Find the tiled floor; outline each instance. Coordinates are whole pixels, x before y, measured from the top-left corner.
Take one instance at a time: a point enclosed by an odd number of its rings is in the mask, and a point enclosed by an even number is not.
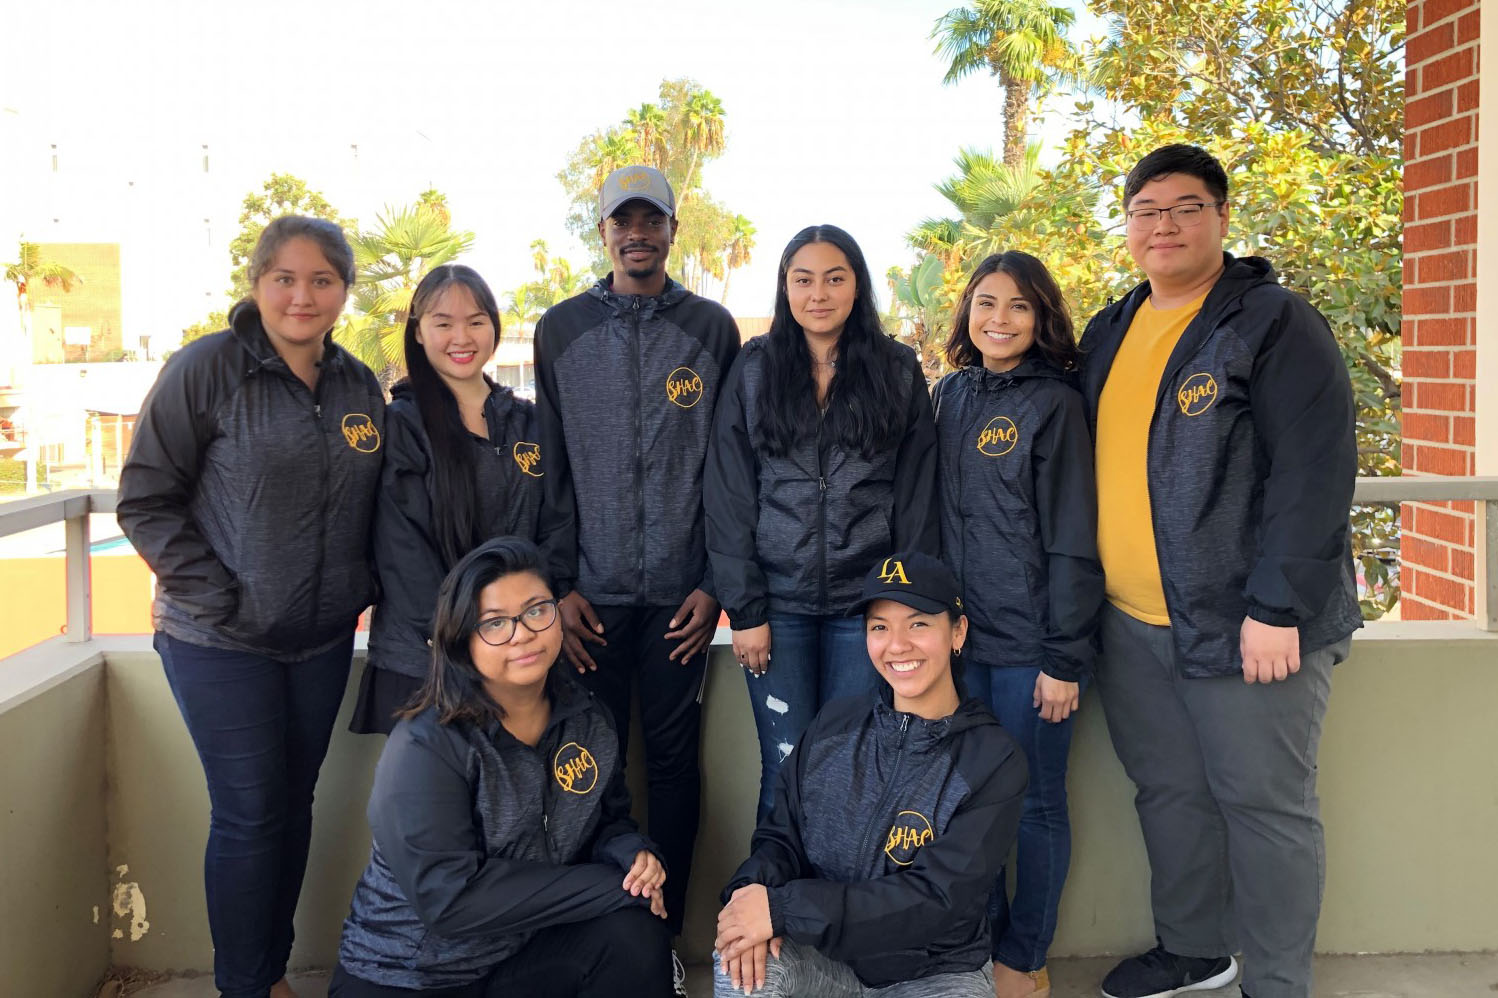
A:
[[[1498,954],[1399,956],[1319,957],[1316,966],[1317,981],[1316,998],[1494,998],[1498,993]],[[1111,958],[1054,961],[1051,967],[1054,998],[1096,998],[1098,982],[1114,962]],[[214,998],[211,977],[173,979],[133,993],[132,998]],[[300,998],[325,998],[327,974],[316,972],[291,977]],[[689,992],[698,998],[707,998],[711,992],[711,975],[707,966],[689,967]],[[1205,998],[1238,998],[1237,988],[1231,987],[1212,992],[1198,992]]]

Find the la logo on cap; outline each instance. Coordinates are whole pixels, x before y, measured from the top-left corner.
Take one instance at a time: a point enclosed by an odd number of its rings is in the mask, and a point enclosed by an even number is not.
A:
[[[910,585],[902,562],[891,558],[887,558],[881,568],[879,580],[887,584],[898,582],[903,585]]]

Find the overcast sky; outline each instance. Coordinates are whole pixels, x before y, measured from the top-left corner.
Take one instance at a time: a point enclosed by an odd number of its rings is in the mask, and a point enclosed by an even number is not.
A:
[[[500,294],[530,277],[529,243],[538,236],[580,264],[585,256],[564,230],[565,200],[556,174],[581,138],[655,96],[661,78],[690,76],[718,95],[726,110],[728,150],[704,175],[711,195],[752,219],[758,230],[754,264],[733,276],[729,304],[740,316],[768,314],[778,253],[795,230],[818,221],[842,225],[862,243],[883,297],[883,272],[910,259],[902,236],[922,218],[947,212],[931,185],[948,174],[959,146],[999,147],[1002,93],[987,75],[948,88],[928,34],[935,19],[957,0],[760,0],[752,4],[706,2],[398,3],[381,0],[230,5],[211,0],[63,1],[29,4],[0,36],[0,259],[10,259],[15,239],[120,242],[125,245],[126,331],[185,325],[201,317],[227,283],[227,250],[243,196],[275,170],[300,175],[345,213],[370,223],[383,205],[409,202],[428,185],[448,193],[455,223],[478,234],[469,258]],[[1045,133],[1059,136],[1069,101],[1056,101]],[[1073,38],[1101,34],[1100,24],[1084,13]]]

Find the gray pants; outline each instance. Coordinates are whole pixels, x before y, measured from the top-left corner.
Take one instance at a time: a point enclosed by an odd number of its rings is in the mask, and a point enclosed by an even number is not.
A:
[[[800,945],[787,940],[783,944],[780,957],[767,959],[765,987],[753,993],[756,998],[993,998],[992,966],[969,972],[944,974],[878,988],[864,987],[848,965],[829,959],[813,947]],[[730,998],[744,992],[733,990],[730,979],[715,956],[714,963],[714,995],[718,998]]]
[[[1176,666],[1170,629],[1141,622],[1106,604],[1101,623],[1103,655],[1097,671],[1097,683],[1114,748],[1136,789],[1136,805],[1151,867],[1151,895],[1156,934],[1167,950],[1185,956],[1221,956],[1241,950],[1245,957],[1243,989],[1255,998],[1310,998],[1311,959],[1325,876],[1324,840],[1316,786],[1316,761],[1333,665],[1347,656],[1350,638],[1303,656],[1299,672],[1274,684],[1246,684],[1240,675],[1202,679],[1182,679]]]

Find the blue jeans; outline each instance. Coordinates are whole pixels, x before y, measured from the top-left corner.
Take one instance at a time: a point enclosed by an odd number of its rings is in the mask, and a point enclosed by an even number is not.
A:
[[[1059,901],[1068,871],[1071,845],[1066,789],[1066,773],[1073,723],[1071,718],[1059,723],[1043,721],[1033,703],[1033,691],[1040,671],[1038,667],[994,667],[970,661],[965,677],[971,695],[988,703],[1004,728],[1020,745],[1029,763],[1029,780],[1019,828],[1014,876],[1014,898],[1010,903],[1006,889],[1007,871],[1001,869],[989,901],[993,959],[1012,969],[1027,972],[1042,968],[1056,929]]]
[[[225,998],[265,998],[271,985],[284,976],[293,941],[293,921],[310,846],[313,791],[351,668],[352,638],[305,662],[285,663],[252,654],[202,647],[157,632],[154,644],[205,771],[211,807],[210,827],[204,862],[207,911],[215,952],[215,984]]]
[[[775,780],[783,761],[822,706],[832,699],[871,692],[880,680],[868,656],[862,617],[822,616],[770,613],[769,625],[771,630],[770,666],[759,679],[745,671],[761,752],[762,776],[757,818],[762,820],[771,807]]]

